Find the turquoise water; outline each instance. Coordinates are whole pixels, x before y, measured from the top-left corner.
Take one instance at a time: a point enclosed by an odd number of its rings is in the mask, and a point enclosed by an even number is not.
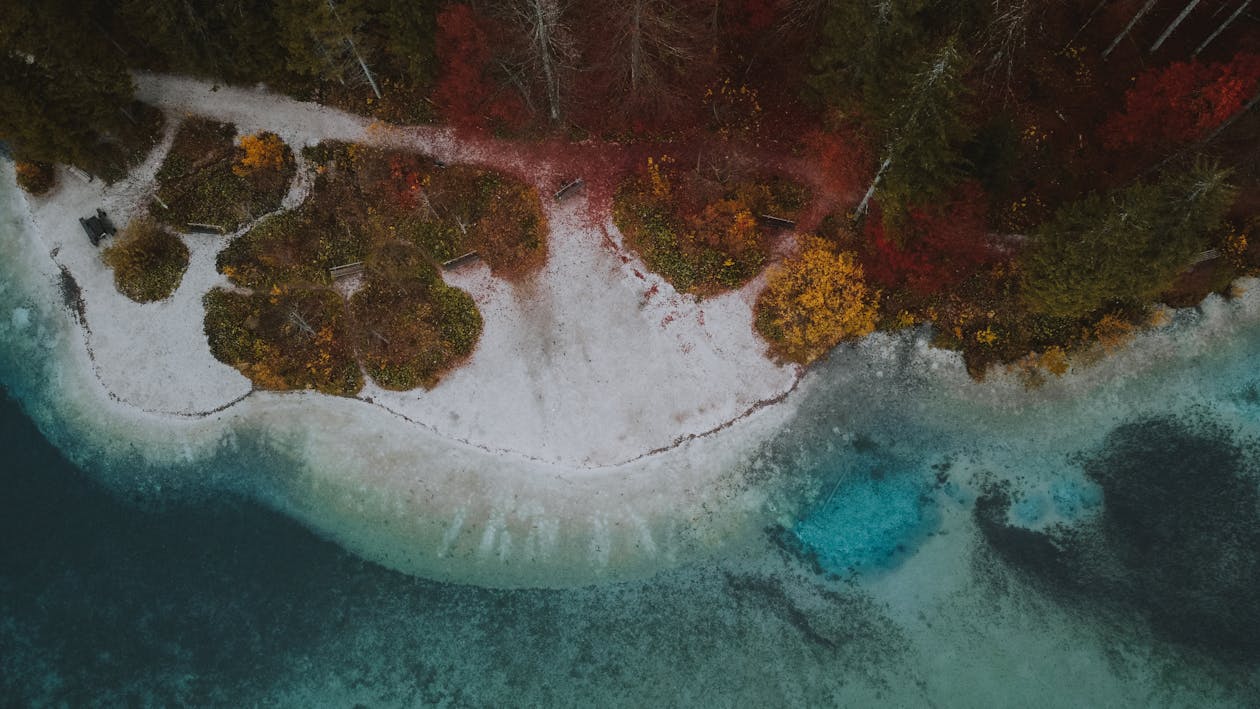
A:
[[[973,385],[950,358],[926,350],[920,332],[840,350],[803,385],[795,416],[747,465],[745,485],[765,501],[755,539],[686,560],[647,578],[547,590],[505,590],[438,582],[397,573],[348,552],[284,515],[287,484],[312,464],[294,455],[302,444],[244,422],[231,424],[230,442],[198,447],[180,459],[145,455],[145,430],[112,427],[108,408],[83,403],[68,362],[78,334],[39,258],[17,240],[13,214],[0,214],[0,384],[0,444],[7,453],[0,475],[0,698],[15,706],[288,706],[687,705],[1008,706],[1248,706],[1260,701],[1259,514],[1260,340],[1256,302],[1209,303],[1090,370],[1031,391],[1003,376]]]

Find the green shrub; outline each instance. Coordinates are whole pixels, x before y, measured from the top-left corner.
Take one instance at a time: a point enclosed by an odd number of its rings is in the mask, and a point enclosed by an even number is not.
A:
[[[401,390],[433,386],[443,373],[472,353],[481,332],[482,321],[473,299],[465,292],[446,285],[418,248],[401,242],[380,244],[369,258],[363,286],[352,296],[350,308],[355,324],[357,349],[370,376],[381,386],[388,389]]]
[[[132,221],[115,243],[103,252],[103,259],[114,271],[114,279],[117,290],[133,300],[141,303],[161,300],[171,296],[176,290],[189,263],[188,247],[176,236],[167,231],[150,219],[139,218]]]
[[[284,145],[278,163],[249,171],[233,170],[246,153],[234,144],[234,126],[202,119],[190,119],[180,126],[170,150],[157,173],[157,198],[149,209],[153,217],[179,230],[186,230],[191,223],[216,225],[231,233],[243,224],[279,207],[295,171],[291,149]]]
[[[344,304],[339,294],[328,289],[285,290],[277,288],[270,292],[247,294],[215,289],[205,295],[205,330],[212,354],[218,359],[238,369],[258,388],[274,390],[315,390],[334,395],[351,396],[362,388],[363,380],[347,336]]]
[[[613,219],[630,247],[636,250],[649,268],[659,273],[678,290],[704,295],[740,287],[764,268],[773,237],[772,231],[759,223],[758,216],[764,213],[792,220],[808,201],[808,190],[783,178],[708,178],[694,171],[674,172],[669,170],[670,159],[650,160],[644,173],[625,181],[614,196]]]

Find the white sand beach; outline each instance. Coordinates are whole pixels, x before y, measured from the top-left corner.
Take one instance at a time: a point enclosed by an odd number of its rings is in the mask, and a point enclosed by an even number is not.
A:
[[[204,293],[228,282],[215,271],[215,255],[230,239],[212,235],[186,235],[191,264],[174,296],[160,303],[136,304],[115,291],[111,273],[76,221],[102,206],[120,227],[146,207],[157,169],[181,117],[195,114],[236,123],[240,132],[275,131],[296,150],[330,138],[409,148],[453,162],[469,161],[513,171],[549,195],[550,167],[516,164],[509,150],[503,164],[443,129],[387,128],[329,108],[294,101],[260,90],[228,88],[183,78],[140,76],[139,96],[168,114],[166,139],[133,173],[111,187],[60,172],[58,186],[46,196],[25,199],[30,218],[26,247],[51,257],[44,270],[51,277],[63,267],[80,286],[87,309],[78,359],[91,367],[83,398],[109,400],[111,426],[135,423],[124,437],[155,459],[220,445],[234,426],[264,426],[279,439],[301,439],[289,452],[308,463],[300,486],[287,481],[271,500],[370,558],[424,574],[466,578],[465,570],[443,573],[440,558],[471,555],[489,563],[476,576],[529,561],[548,573],[581,558],[600,568],[647,569],[659,560],[730,543],[744,523],[753,531],[759,500],[736,501],[741,466],[792,410],[783,400],[798,382],[800,369],[771,362],[751,326],[751,306],[761,282],[706,301],[678,293],[624,249],[610,218],[592,226],[582,192],[559,204],[543,199],[550,226],[548,264],[529,281],[515,286],[495,277],[479,262],[445,274],[449,282],[472,293],[486,323],[472,358],[429,391],[391,392],[369,384],[355,401],[308,393],[254,393],[247,378],[211,357],[202,328]],[[306,186],[300,176],[285,201],[285,209],[300,203]]]

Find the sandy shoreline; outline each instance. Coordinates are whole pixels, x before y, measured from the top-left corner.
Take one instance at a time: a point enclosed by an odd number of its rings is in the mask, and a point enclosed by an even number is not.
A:
[[[584,194],[558,205],[544,200],[551,228],[548,264],[530,282],[517,286],[492,277],[483,263],[472,264],[447,275],[447,281],[473,294],[486,326],[474,357],[430,391],[390,392],[369,383],[359,397],[451,438],[491,451],[587,467],[604,467],[665,450],[681,441],[716,431],[782,397],[796,385],[800,369],[775,365],[764,357],[764,345],[751,330],[751,304],[761,283],[702,302],[677,292],[620,247],[620,236],[611,222],[589,225]],[[186,235],[191,254],[188,270],[175,296],[158,304],[136,305],[116,293],[97,252],[78,234],[77,217],[103,205],[122,224],[143,208],[157,168],[174,132],[169,127],[162,145],[128,178],[108,188],[63,174],[56,192],[30,201],[33,229],[82,288],[92,329],[89,344],[101,383],[122,401],[149,412],[193,416],[217,410],[248,395],[250,384],[238,373],[210,357],[201,332],[203,293],[228,282],[214,269],[214,258],[228,240],[215,236]],[[164,109],[173,122],[181,115],[199,113],[237,122],[242,131],[273,130],[297,148],[327,139],[360,140],[379,145],[405,146],[456,161],[491,162],[443,129],[377,129],[364,119],[254,91],[220,88],[187,79],[140,77],[140,97]],[[300,165],[298,182],[285,200],[285,209],[300,203],[305,193]],[[542,194],[548,192],[544,170],[531,176]]]
[[[624,250],[612,222],[591,225],[584,195],[544,205],[551,228],[548,263],[531,283],[515,286],[492,277],[482,263],[461,268],[447,279],[473,295],[486,320],[482,339],[471,360],[430,391],[388,392],[369,384],[356,400],[309,393],[254,392],[247,378],[211,357],[202,330],[204,292],[228,282],[215,271],[215,255],[229,240],[216,236],[186,235],[191,263],[176,293],[165,301],[140,306],[115,291],[110,273],[76,221],[102,206],[121,226],[145,207],[155,172],[174,133],[171,125],[159,147],[128,178],[109,187],[61,172],[56,190],[40,198],[14,197],[26,213],[22,249],[41,267],[27,274],[74,332],[58,342],[59,373],[44,426],[74,420],[81,428],[68,444],[72,457],[91,468],[123,447],[150,465],[186,464],[236,450],[241,437],[261,437],[287,461],[282,470],[242,484],[254,495],[362,555],[401,570],[430,577],[499,585],[564,585],[647,573],[754,538],[766,523],[765,499],[746,484],[747,465],[790,417],[801,371],[770,362],[751,326],[751,303],[760,284],[702,302],[677,293]],[[364,119],[255,91],[224,88],[180,78],[140,77],[140,98],[161,107],[172,121],[196,112],[237,123],[242,132],[270,129],[297,149],[328,138],[416,149],[452,161],[474,161],[521,173],[547,193],[549,172],[492,162],[442,129],[384,129]],[[83,292],[85,324],[75,324],[56,293],[57,273],[64,268]],[[288,208],[300,202],[304,187],[299,181],[284,202]]]

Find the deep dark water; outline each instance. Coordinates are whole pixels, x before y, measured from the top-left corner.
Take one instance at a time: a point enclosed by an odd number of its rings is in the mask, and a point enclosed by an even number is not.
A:
[[[905,649],[896,627],[868,599],[841,588],[825,587],[785,561],[777,574],[718,567],[666,574],[645,582],[560,591],[501,591],[434,583],[394,573],[346,553],[276,513],[235,497],[140,507],[101,488],[58,455],[8,396],[0,398],[0,445],[10,455],[0,471],[0,699],[2,706],[171,706],[175,705],[410,706],[428,702],[457,706],[650,700],[687,703],[820,701],[848,682],[863,682],[879,692]]]
[[[1260,662],[1260,495],[1256,494],[1260,461],[1255,443],[1239,439],[1209,415],[1200,413],[1184,417],[1158,417],[1122,425],[1110,433],[1102,449],[1080,456],[1079,463],[1087,476],[1101,486],[1104,498],[1101,515],[1089,524],[1037,533],[1007,525],[1006,517],[1012,501],[1009,488],[995,485],[977,502],[976,517],[985,538],[1003,559],[1031,575],[1039,585],[1075,603],[1136,614],[1145,619],[1160,638],[1249,666]]]

